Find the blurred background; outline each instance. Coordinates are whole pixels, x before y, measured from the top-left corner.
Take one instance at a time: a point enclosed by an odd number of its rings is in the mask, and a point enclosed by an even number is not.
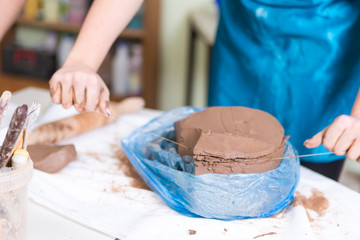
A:
[[[202,107],[207,105],[207,86],[210,57],[218,20],[217,5],[214,0],[145,0],[143,5],[124,31],[115,42],[98,72],[110,88],[112,100],[119,100],[128,96],[139,95],[145,97],[148,107],[167,110],[184,105],[190,105]],[[48,88],[48,82],[53,73],[63,64],[76,39],[82,23],[93,1],[87,0],[27,0],[23,10],[18,19],[5,36],[0,45],[1,57],[0,91],[9,90],[14,91],[31,86]]]

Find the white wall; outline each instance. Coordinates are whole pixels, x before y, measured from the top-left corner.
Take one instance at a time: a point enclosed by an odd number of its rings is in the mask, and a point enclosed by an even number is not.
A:
[[[188,51],[189,25],[188,17],[190,12],[201,9],[208,10],[214,7],[214,0],[162,0],[161,20],[160,53],[161,58],[160,67],[160,85],[159,107],[163,110],[169,110],[181,106],[185,104],[186,84],[185,86],[186,76]],[[194,100],[195,106],[203,106],[205,103],[206,89],[205,89],[207,56],[204,45],[198,42],[197,45],[197,64],[195,76],[196,83],[195,92],[196,97]]]

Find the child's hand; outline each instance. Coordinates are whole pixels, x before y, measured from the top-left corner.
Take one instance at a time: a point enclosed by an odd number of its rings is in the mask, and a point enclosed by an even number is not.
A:
[[[50,81],[50,91],[53,102],[57,104],[62,104],[64,108],[70,108],[73,104],[77,111],[81,112],[86,111],[94,111],[98,109],[107,116],[109,115],[109,90],[99,75],[90,69],[82,66],[75,66],[73,67],[64,67],[58,70],[52,77]]]
[[[337,155],[345,155],[348,159],[360,161],[360,117],[345,115],[341,115],[335,119],[333,123],[323,130],[304,142],[304,145],[308,148],[315,148],[323,144],[326,149],[333,152]]]

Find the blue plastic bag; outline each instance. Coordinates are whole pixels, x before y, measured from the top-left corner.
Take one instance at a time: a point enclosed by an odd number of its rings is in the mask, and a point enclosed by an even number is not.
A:
[[[272,216],[286,207],[293,200],[294,192],[299,180],[300,163],[298,158],[284,159],[276,169],[264,173],[242,174],[215,174],[193,175],[194,167],[193,159],[188,156],[183,158],[177,154],[175,145],[144,131],[149,131],[174,140],[174,122],[183,119],[192,113],[202,110],[189,107],[182,107],[168,112],[153,120],[131,134],[122,140],[122,146],[131,163],[151,189],[155,192],[172,208],[184,215],[195,217],[215,218],[225,220],[229,220],[264,217]],[[295,156],[296,152],[288,141],[287,141],[284,157]]]

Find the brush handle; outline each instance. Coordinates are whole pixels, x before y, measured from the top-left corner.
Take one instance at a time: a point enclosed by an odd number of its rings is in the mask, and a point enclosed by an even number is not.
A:
[[[0,151],[0,168],[6,166],[12,154],[23,129],[26,120],[28,109],[27,105],[23,105],[18,107],[15,111],[13,115],[2,147]]]

